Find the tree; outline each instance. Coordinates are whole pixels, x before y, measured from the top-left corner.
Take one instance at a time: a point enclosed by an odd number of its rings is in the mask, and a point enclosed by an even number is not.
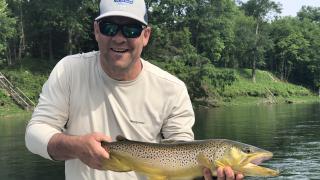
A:
[[[46,60],[48,56],[51,61],[57,57],[65,56],[67,54],[82,52],[84,47],[88,46],[92,48],[95,47],[93,40],[93,22],[98,13],[98,5],[97,1],[87,0],[83,0],[79,1],[73,0],[66,1],[62,0],[51,1],[47,0],[30,0],[25,2],[26,15],[25,16],[27,23],[26,25],[27,37],[31,52],[35,57],[39,57]]]
[[[297,81],[300,82],[310,82],[306,84],[311,87],[316,91],[318,91],[320,96],[320,53],[319,55],[320,49],[320,8],[316,7],[304,6],[298,13],[298,17],[302,23],[302,27],[301,30],[304,35],[304,36],[310,43],[309,50],[308,48],[308,53],[309,61],[307,65],[307,69],[301,70],[308,74],[307,75],[308,79],[303,81],[303,80]]]
[[[265,22],[268,14],[273,13],[279,13],[281,12],[280,8],[280,4],[278,4],[270,0],[250,0],[246,2],[248,3],[241,3],[246,15],[251,16],[255,19],[256,23],[255,30],[255,47],[258,47],[260,31],[260,28],[261,24]],[[254,83],[255,81],[255,73],[256,67],[257,57],[260,56],[258,48],[253,49],[252,69],[252,79]]]
[[[10,56],[9,46],[8,45],[8,41],[12,38],[13,38],[16,32],[14,27],[15,27],[16,20],[14,18],[10,17],[10,15],[9,11],[7,7],[8,6],[5,0],[0,0],[0,58],[3,59],[7,59],[8,64],[11,65],[12,63]]]
[[[209,1],[205,0],[199,0],[195,6],[191,6],[188,10],[188,25],[192,34],[192,43],[197,50],[199,54],[211,60],[212,63],[219,66],[226,66],[229,59],[226,50],[232,49],[232,44],[234,39],[233,26],[234,26],[233,22],[237,9],[237,8],[233,0],[213,0]]]
[[[251,53],[254,48],[255,38],[255,30],[254,32],[255,23],[254,19],[251,17],[246,16],[241,12],[239,12],[239,13],[235,20],[234,33],[235,33],[234,48],[232,52],[235,60],[234,65],[234,67],[241,68],[245,68],[250,67],[250,62],[252,62],[252,57]]]
[[[311,20],[313,22],[320,23],[320,7],[305,6],[304,5],[300,11],[299,11],[297,15],[300,20],[307,19]]]

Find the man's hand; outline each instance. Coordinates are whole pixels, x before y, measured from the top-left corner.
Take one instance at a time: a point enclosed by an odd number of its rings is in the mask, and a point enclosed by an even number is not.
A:
[[[108,152],[101,146],[101,142],[104,141],[110,142],[112,138],[101,133],[94,133],[81,136],[72,136],[61,133],[57,133],[50,140],[47,147],[49,155],[56,160],[65,160],[77,158],[90,167],[96,169],[102,170],[103,166],[103,161],[109,158]]]
[[[104,141],[110,142],[111,138],[100,133],[95,133],[86,135],[79,137],[79,143],[76,151],[76,155],[78,159],[79,159],[90,167],[96,169],[102,170],[103,166],[103,160],[108,159],[109,157],[109,153],[101,146],[101,142]]]
[[[240,180],[244,179],[244,176],[241,174],[234,174],[233,170],[229,167],[224,167],[226,168],[219,167],[217,170],[217,180]],[[212,174],[209,168],[204,168],[203,172],[204,178],[206,180],[212,180]]]

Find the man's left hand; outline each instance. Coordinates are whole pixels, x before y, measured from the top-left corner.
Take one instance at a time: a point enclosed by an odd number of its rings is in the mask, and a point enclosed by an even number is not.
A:
[[[219,167],[217,170],[217,180],[243,180],[244,178],[243,174],[235,174],[233,170],[229,167]],[[207,168],[204,168],[203,172],[204,178],[206,180],[213,180],[211,171]]]

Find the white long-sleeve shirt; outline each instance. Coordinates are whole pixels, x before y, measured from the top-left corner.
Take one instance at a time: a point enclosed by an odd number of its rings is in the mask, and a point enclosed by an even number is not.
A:
[[[26,129],[26,145],[29,150],[46,158],[51,159],[47,151],[47,146],[50,139],[54,134],[62,132],[69,135],[82,135],[94,132],[100,132],[110,136],[114,139],[118,135],[122,135],[128,139],[149,142],[160,142],[161,138],[176,140],[192,140],[194,136],[192,131],[192,127],[194,123],[194,114],[185,84],[175,77],[146,61],[142,60],[143,68],[141,72],[135,80],[129,81],[117,81],[109,77],[103,70],[100,63],[99,52],[90,52],[92,53],[80,54],[66,57],[60,61],[52,71],[48,80],[44,85],[40,97],[39,102]],[[144,179],[144,177],[133,172],[123,173],[118,173],[110,171],[101,171],[90,168],[78,159],[74,159],[65,161],[65,174],[67,180],[108,180],[131,179]]]

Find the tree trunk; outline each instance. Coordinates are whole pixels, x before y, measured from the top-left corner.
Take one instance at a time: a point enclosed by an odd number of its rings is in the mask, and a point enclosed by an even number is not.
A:
[[[53,61],[53,53],[52,38],[52,30],[50,30],[49,33],[49,39],[48,43],[49,53],[49,60],[52,61]]]
[[[73,48],[72,45],[73,47],[72,40],[72,36],[73,34],[71,28],[69,28],[68,31],[68,40],[69,54],[70,56],[73,52]]]
[[[21,62],[23,52],[25,49],[25,37],[23,25],[23,19],[22,6],[20,3],[20,25],[21,31],[19,44],[18,57],[18,61]]]
[[[256,51],[255,49],[254,54],[252,65],[252,79],[253,83],[256,83]]]
[[[282,60],[280,66],[280,78],[282,82],[284,80],[285,68],[285,62],[284,57],[281,57]]]
[[[255,34],[256,35],[255,39],[255,43],[254,52],[252,66],[252,80],[255,84],[256,80],[256,69],[257,53],[258,38],[259,24],[258,19],[257,22]]]
[[[7,62],[9,66],[12,61],[11,52],[10,46],[10,43],[7,43]]]

